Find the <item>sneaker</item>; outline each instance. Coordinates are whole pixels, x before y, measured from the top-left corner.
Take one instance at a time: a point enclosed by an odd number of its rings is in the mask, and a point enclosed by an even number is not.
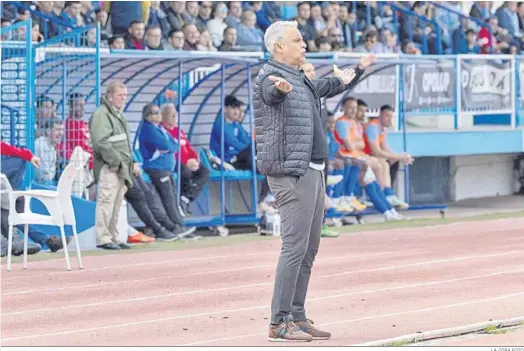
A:
[[[23,234],[20,232],[15,228],[14,229],[12,241],[12,254],[15,256],[19,256],[23,254],[24,244],[23,238]],[[38,253],[41,249],[41,246],[38,244],[30,242],[28,242],[28,254],[31,255]]]
[[[268,341],[275,342],[308,342],[313,340],[312,336],[302,331],[294,322],[290,321],[291,322],[282,322],[277,325],[270,325],[269,332]]]
[[[346,202],[356,211],[364,211],[367,207],[367,206],[363,204],[355,197],[350,197],[346,199]]]
[[[128,236],[128,243],[148,243],[157,241],[155,239],[155,238],[148,236],[141,232],[136,232],[134,235]]]
[[[390,209],[383,214],[385,218],[386,221],[395,221],[399,220],[399,219]]]
[[[46,241],[46,243],[49,248],[51,252],[56,252],[62,249],[63,249],[63,245],[61,237],[57,236],[50,236]],[[70,243],[72,239],[70,236],[66,236],[66,243],[68,244]]]
[[[338,237],[339,235],[338,233],[329,229],[328,226],[324,225],[323,227],[322,225],[321,236],[322,237]]]
[[[156,240],[161,241],[173,241],[178,240],[181,238],[177,234],[167,230],[168,229],[163,228],[161,229],[155,233],[156,235]]]
[[[173,233],[177,235],[178,237],[183,238],[195,232],[196,231],[196,227],[187,227],[177,226],[173,232]]]
[[[130,249],[133,248],[129,245],[125,243],[122,242],[118,244],[118,246],[120,249],[127,250],[125,249]]]
[[[338,198],[332,199],[335,209],[339,212],[353,212],[353,208],[341,197],[342,198]]]
[[[393,195],[389,195],[391,196],[387,196],[387,199],[390,204],[396,208],[403,210],[405,210],[409,208],[409,204],[408,204],[405,202],[400,200],[397,196]]]
[[[341,175],[328,175],[327,180],[327,186],[333,186],[339,183],[343,180],[343,176]]]
[[[330,338],[331,337],[331,333],[319,330],[313,326],[313,321],[309,320],[305,320],[307,321],[298,321],[294,323],[304,332],[312,336],[313,340],[326,340]]]
[[[390,211],[395,219],[400,220],[404,220],[405,218],[399,213],[394,209],[391,209]]]
[[[341,219],[343,225],[345,226],[346,225],[354,225],[355,223],[354,219],[353,217],[345,216]]]
[[[97,249],[98,248],[106,250],[119,250],[121,249],[119,245],[113,244],[115,243],[110,242],[110,243],[103,244],[101,245],[97,245]]]

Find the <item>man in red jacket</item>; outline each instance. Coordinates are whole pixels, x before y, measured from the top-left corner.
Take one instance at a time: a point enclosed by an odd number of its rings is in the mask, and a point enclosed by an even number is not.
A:
[[[180,143],[179,141],[181,156],[180,154],[181,166],[181,207],[185,213],[190,213],[190,203],[195,200],[208,182],[210,173],[208,169],[201,164],[195,151],[191,146],[186,134],[181,129],[180,134]],[[179,137],[178,122],[178,116],[174,104],[166,104],[162,110],[162,123],[164,127],[173,137],[177,142]],[[175,157],[178,161],[178,156],[176,153]]]
[[[25,162],[31,162],[36,168],[40,168],[40,159],[36,156],[28,149],[16,147],[2,141],[1,143],[0,153],[2,157],[1,160],[1,172],[7,176],[13,190],[19,190],[21,186],[22,181],[25,171]]]

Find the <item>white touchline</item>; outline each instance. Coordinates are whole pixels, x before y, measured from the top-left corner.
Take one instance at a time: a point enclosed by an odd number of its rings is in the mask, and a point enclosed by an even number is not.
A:
[[[91,284],[66,286],[60,287],[41,289],[28,290],[24,291],[17,291],[1,294],[1,296],[18,296],[26,294],[36,294],[40,293],[79,289],[123,284],[130,283],[135,283],[148,282],[158,280],[172,279],[179,278],[184,278],[188,276],[208,275],[254,269],[271,267],[275,267],[275,264],[267,265],[260,265],[220,270],[209,270],[202,272],[197,272],[184,275],[172,275],[159,277],[138,279],[131,280],[115,281]],[[383,256],[395,253],[394,251],[388,252],[370,253],[361,255],[351,256],[348,254],[341,256],[319,258],[314,262],[320,262],[329,261],[367,257]]]
[[[437,306],[415,310],[391,313],[359,318],[355,319],[351,319],[327,323],[317,326],[322,327],[333,325],[351,323],[382,318],[393,317],[402,315],[432,311],[442,309],[465,306],[475,304],[495,301],[518,296],[523,296],[524,292],[519,292],[495,297],[482,299],[459,303]],[[208,340],[180,345],[181,346],[189,346],[212,343],[214,342],[225,341],[250,337],[267,335],[267,333],[259,333],[255,334],[251,334]]]
[[[275,254],[274,250],[264,252],[256,252],[203,257],[196,257],[184,259],[159,261],[155,262],[145,262],[111,266],[79,270],[54,272],[50,273],[44,273],[45,276],[50,276],[68,274],[83,274],[86,272],[93,272],[113,269],[134,267],[156,265],[161,265],[186,262],[191,261],[201,261],[210,260],[233,257],[245,257],[254,256]],[[421,228],[426,230],[436,229],[453,225],[453,222],[448,224],[444,224],[432,226],[388,229],[386,230],[382,229],[370,231],[366,231],[359,233],[352,233],[352,237],[357,235],[361,236],[364,235],[369,236],[375,234],[382,234],[386,233],[390,236],[392,233],[401,232],[404,236],[401,238],[387,238],[381,243],[386,243],[392,241],[397,241],[403,239],[412,231],[419,233]],[[440,233],[425,234],[424,238],[439,237],[463,235],[474,235],[500,232],[500,229],[480,230],[471,231],[471,229],[465,228],[458,230],[454,228],[453,233],[444,234]],[[8,277],[3,284],[8,284],[23,279],[40,277],[44,274],[39,274],[18,276],[14,277]],[[513,229],[524,228],[524,227],[516,227],[511,229]],[[508,220],[508,219],[493,220],[493,221]],[[470,222],[462,222],[465,223],[472,223]]]

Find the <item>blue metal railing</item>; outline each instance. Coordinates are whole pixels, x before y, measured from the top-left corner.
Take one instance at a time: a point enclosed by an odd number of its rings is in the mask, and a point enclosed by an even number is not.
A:
[[[397,36],[400,41],[401,36],[399,16],[398,14],[399,12],[406,15],[406,19],[408,26],[408,33],[410,41],[414,43],[413,36],[412,18],[416,18],[422,22],[422,26],[425,27],[427,23],[432,25],[435,31],[435,49],[437,55],[441,55],[443,51],[442,49],[441,30],[440,25],[435,21],[427,18],[418,14],[413,11],[402,8],[391,2],[388,2],[394,12],[394,22],[397,32]],[[429,50],[427,34],[423,31],[422,38],[422,50],[424,54],[428,54]]]

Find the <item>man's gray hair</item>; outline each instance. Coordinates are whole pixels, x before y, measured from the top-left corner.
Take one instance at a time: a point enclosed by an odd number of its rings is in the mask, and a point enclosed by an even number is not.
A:
[[[295,21],[277,21],[272,24],[267,28],[264,36],[264,40],[265,46],[270,55],[273,56],[274,52],[274,44],[282,40],[284,34],[285,28],[298,28],[298,23]]]

